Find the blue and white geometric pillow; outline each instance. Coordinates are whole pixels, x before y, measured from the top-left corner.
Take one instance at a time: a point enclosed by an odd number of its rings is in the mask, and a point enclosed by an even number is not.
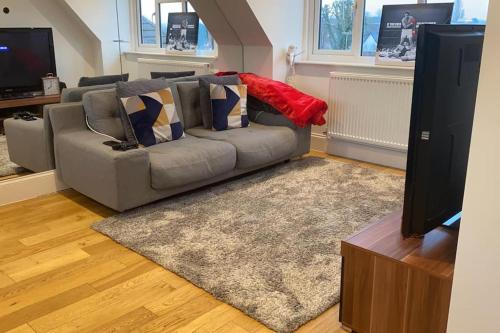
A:
[[[139,144],[146,146],[151,146],[159,143],[176,140],[185,137],[183,127],[179,119],[176,109],[172,93],[170,88],[166,88],[159,91],[125,98],[120,98],[128,116],[135,135]]]
[[[222,85],[210,84],[210,93],[213,121],[213,130],[220,131],[237,128],[248,127],[249,125],[249,121],[247,113],[247,85]]]

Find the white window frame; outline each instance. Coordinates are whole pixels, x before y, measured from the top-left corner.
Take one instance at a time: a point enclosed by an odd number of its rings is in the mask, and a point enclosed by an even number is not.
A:
[[[307,60],[312,61],[337,62],[342,63],[373,63],[374,56],[362,56],[362,37],[364,20],[365,6],[365,0],[354,0],[354,12],[352,34],[352,45],[350,50],[333,50],[319,49],[319,34],[320,20],[321,0],[306,0],[305,27],[304,31],[305,33],[304,41],[307,48]],[[426,0],[416,0],[414,4],[422,3],[426,3]]]
[[[185,53],[172,51],[168,51],[161,47],[160,34],[160,26],[159,22],[160,18],[160,3],[182,3],[183,11],[187,11],[187,6],[188,0],[155,0],[155,20],[156,40],[156,44],[146,44],[142,43],[141,18],[141,11],[140,0],[132,0],[130,8],[132,15],[132,41],[136,52],[150,53],[164,55],[195,57],[203,57],[216,58],[218,54],[218,45],[214,39],[214,47],[213,51],[190,53]]]
[[[350,56],[354,55],[358,52],[360,47],[354,42],[359,39],[362,32],[359,28],[363,26],[357,22],[361,17],[357,14],[360,8],[360,3],[364,5],[364,0],[355,0],[353,8],[353,17],[352,40],[352,45],[350,50],[333,50],[319,49],[319,38],[321,18],[320,19],[321,4],[321,0],[317,0],[315,1],[310,1],[313,5],[312,11],[313,13],[313,32],[312,49],[314,54],[321,55],[326,55],[333,54],[337,55]]]

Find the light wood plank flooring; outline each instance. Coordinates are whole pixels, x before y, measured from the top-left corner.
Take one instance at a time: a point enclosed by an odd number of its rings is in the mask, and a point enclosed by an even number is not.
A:
[[[236,309],[217,300],[209,294],[163,268],[90,229],[93,223],[116,213],[69,189],[61,193],[0,207],[0,332],[206,332],[229,333],[254,333],[271,332],[266,327]],[[301,328],[298,332],[338,333],[343,332],[338,321],[338,304]],[[386,172],[403,173],[397,170],[356,162]],[[330,157],[322,153],[312,153],[311,155],[352,162],[345,159]]]

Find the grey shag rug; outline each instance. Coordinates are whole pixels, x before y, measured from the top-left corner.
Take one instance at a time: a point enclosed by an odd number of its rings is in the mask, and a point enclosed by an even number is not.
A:
[[[7,145],[6,139],[5,135],[0,135],[0,177],[4,177],[13,175],[21,173],[27,171],[16,164],[10,161]]]
[[[291,332],[339,302],[341,265],[340,241],[359,230],[374,218],[383,216],[401,207],[404,181],[402,177],[335,161],[316,158],[306,158],[277,166],[245,177],[172,198],[106,219],[94,225],[93,228],[183,277],[225,302],[234,306],[277,332]]]

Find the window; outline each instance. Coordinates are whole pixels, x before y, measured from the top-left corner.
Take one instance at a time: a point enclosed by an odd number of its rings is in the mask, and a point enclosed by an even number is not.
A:
[[[201,19],[199,23],[198,44],[198,50],[203,51],[210,51],[214,50],[214,41],[208,30],[204,24],[202,20]],[[195,12],[194,8],[193,8],[189,2],[187,4],[187,11],[190,12]]]
[[[159,4],[160,22],[159,26],[160,30],[160,46],[163,47],[167,40],[168,18],[170,13],[176,13],[183,12],[183,2],[161,2]]]
[[[362,56],[374,56],[376,51],[381,19],[383,5],[406,4],[415,4],[418,2],[415,0],[366,0],[365,5],[363,25],[362,46]]]
[[[486,24],[487,13],[488,9],[488,0],[457,0],[449,2],[454,2],[454,8],[453,12],[452,23],[457,24]],[[427,0],[427,3],[436,3],[445,2],[442,0],[440,1],[436,0]]]
[[[351,50],[352,46],[352,32],[354,12],[354,0],[322,0],[320,5],[319,34],[318,49],[323,50]]]
[[[382,9],[384,5],[451,2],[455,3],[452,20],[452,24],[485,24],[489,0],[358,0],[311,0],[311,12],[315,15],[309,19],[315,22],[312,34],[308,36],[313,41],[309,44],[311,48],[310,55],[313,58],[328,55],[374,56],[378,39]]]
[[[187,0],[138,0],[138,12],[140,25],[139,26],[139,47],[154,47],[161,48],[165,43],[167,36],[168,19],[169,13],[182,12],[196,12]],[[215,49],[215,42],[202,21],[200,19],[199,26],[197,52],[207,54],[213,53]]]
[[[154,45],[157,43],[156,38],[156,16],[155,1],[147,0],[140,0],[139,10],[140,20],[140,43],[149,45],[153,44]]]
[[[431,3],[453,2],[454,1],[436,0],[365,0],[365,7],[363,25],[362,48],[362,56],[374,56],[375,54],[383,5],[400,4]],[[485,24],[488,6],[488,0],[456,0],[454,6],[452,20],[452,24]]]

